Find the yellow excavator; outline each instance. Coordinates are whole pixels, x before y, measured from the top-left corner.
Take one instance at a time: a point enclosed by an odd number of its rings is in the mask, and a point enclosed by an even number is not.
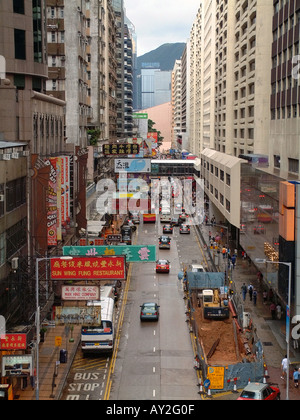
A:
[[[205,289],[202,291],[203,309],[203,314],[205,319],[225,319],[229,318],[229,311],[228,300],[220,297],[220,293],[219,289]]]

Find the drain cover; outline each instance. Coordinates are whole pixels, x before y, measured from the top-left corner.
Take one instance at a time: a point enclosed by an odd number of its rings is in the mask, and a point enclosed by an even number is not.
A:
[[[271,342],[263,342],[263,345],[266,346],[273,346],[273,343]]]

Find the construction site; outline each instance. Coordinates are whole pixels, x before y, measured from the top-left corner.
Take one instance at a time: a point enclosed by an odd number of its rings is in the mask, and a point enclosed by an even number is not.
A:
[[[191,273],[187,272],[188,299],[187,303],[191,326],[196,338],[200,367],[202,372],[203,380],[209,379],[211,383],[211,390],[215,392],[232,390],[234,385],[243,387],[250,381],[257,381],[262,380],[264,374],[262,346],[256,335],[255,329],[250,318],[250,314],[243,312],[243,307],[234,297],[226,287],[223,273]],[[210,372],[218,372],[218,377],[210,374]]]

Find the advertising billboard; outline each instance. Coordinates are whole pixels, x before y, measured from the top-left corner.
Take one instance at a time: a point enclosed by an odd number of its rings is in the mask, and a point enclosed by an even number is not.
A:
[[[51,270],[51,278],[54,280],[100,280],[104,279],[121,280],[126,280],[126,260],[125,256],[101,256],[99,257],[81,257],[51,258],[50,262]]]

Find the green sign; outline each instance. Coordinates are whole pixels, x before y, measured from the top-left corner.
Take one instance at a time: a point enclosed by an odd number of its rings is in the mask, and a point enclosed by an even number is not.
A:
[[[119,245],[117,246],[67,246],[63,247],[63,256],[85,256],[89,257],[96,256],[110,256],[110,255],[114,256],[126,255],[126,262],[135,262],[156,262],[156,245]]]
[[[133,119],[148,119],[148,114],[146,113],[133,113],[132,115]]]

